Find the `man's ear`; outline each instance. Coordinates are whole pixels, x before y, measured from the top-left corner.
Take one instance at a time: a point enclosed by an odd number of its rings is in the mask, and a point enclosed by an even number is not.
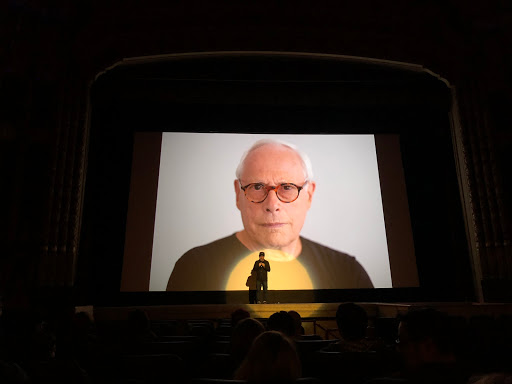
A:
[[[236,199],[236,205],[239,210],[240,210],[239,200],[240,196],[241,189],[239,184],[239,180],[237,179],[234,180],[234,184]]]
[[[313,196],[316,189],[316,183],[313,181],[309,182],[308,181],[307,190],[308,198],[308,202],[311,206]]]

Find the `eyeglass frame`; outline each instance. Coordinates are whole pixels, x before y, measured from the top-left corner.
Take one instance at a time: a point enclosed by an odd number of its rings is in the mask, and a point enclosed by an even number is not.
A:
[[[276,197],[282,202],[287,204],[295,201],[299,198],[301,190],[305,188],[306,184],[310,181],[306,179],[301,187],[293,183],[282,183],[276,186],[267,186],[263,183],[258,182],[256,183],[250,183],[242,187],[242,183],[240,179],[238,179],[240,187],[244,192],[245,197],[252,203],[259,204],[264,202],[268,196],[271,190],[276,192]],[[261,184],[265,188],[267,192],[263,200],[259,201],[254,201],[249,199],[246,190],[250,185]],[[297,196],[294,200],[290,201],[284,201],[280,199],[277,192],[280,187],[286,185],[292,185],[297,188]]]

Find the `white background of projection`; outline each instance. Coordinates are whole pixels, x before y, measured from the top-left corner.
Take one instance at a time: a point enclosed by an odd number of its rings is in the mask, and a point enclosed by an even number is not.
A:
[[[190,249],[232,234],[243,229],[240,213],[236,207],[234,187],[235,171],[243,152],[259,139],[271,137],[294,144],[311,158],[315,180],[317,184],[312,206],[308,214],[301,235],[312,240],[356,257],[366,270],[376,288],[392,288],[374,137],[370,135],[277,135],[174,133],[163,133],[150,282],[150,291],[164,291],[175,263],[181,255]],[[231,283],[228,290],[245,290],[245,280],[249,271],[244,271],[243,286],[237,288]]]

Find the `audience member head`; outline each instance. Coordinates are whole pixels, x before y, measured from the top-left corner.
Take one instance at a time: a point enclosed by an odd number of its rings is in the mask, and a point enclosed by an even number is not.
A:
[[[339,305],[336,314],[337,325],[342,338],[345,340],[359,340],[365,337],[368,324],[368,319],[366,311],[359,305],[352,303],[344,303]]]
[[[252,346],[246,358],[235,375],[235,379],[240,380],[246,380],[250,383],[288,383],[295,382],[301,375],[301,367],[300,360],[294,345],[291,340],[279,332],[273,331],[267,331],[258,336],[254,341]]]
[[[242,320],[250,317],[250,313],[247,311],[241,308],[239,308],[231,313],[231,326],[234,327],[236,326],[238,322]]]
[[[149,317],[145,311],[138,309],[131,311],[128,315],[128,322],[132,330],[139,331],[144,331],[150,329],[150,321]]]
[[[83,334],[83,335],[95,332],[95,328],[94,323],[90,316],[87,312],[77,312],[73,318],[73,332],[77,334]]]
[[[32,360],[39,361],[47,361],[51,360],[55,358],[56,350],[56,338],[54,332],[50,328],[46,322],[43,321],[35,326],[34,331],[32,338],[30,356]]]
[[[299,313],[293,310],[287,312],[292,317],[294,326],[294,335],[295,337],[299,337],[304,334],[304,329],[302,326],[302,319]]]
[[[426,364],[439,363],[453,363],[455,360],[452,338],[453,334],[448,316],[446,314],[432,308],[420,309],[412,310],[400,318],[397,341],[399,350],[404,359],[407,368],[412,369],[418,368]]]
[[[239,321],[237,325],[233,328],[231,336],[231,357],[237,366],[244,360],[251,347],[253,342],[256,338],[258,336],[265,331],[264,326],[258,320],[251,318],[246,318]]]
[[[128,316],[127,322],[128,332],[128,336],[139,340],[140,341],[150,341],[156,339],[156,335],[152,332],[151,327],[151,323],[150,319],[148,315],[144,310],[137,309],[130,312]]]
[[[284,311],[280,311],[275,313],[270,316],[267,322],[267,329],[270,331],[278,331],[289,337],[293,337],[295,333],[295,328],[294,321],[292,317],[288,312]]]

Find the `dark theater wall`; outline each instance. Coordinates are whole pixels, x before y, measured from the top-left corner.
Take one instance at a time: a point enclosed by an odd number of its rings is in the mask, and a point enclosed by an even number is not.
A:
[[[473,270],[463,271],[454,281],[461,298],[490,302],[512,300],[512,249],[511,238],[512,150],[512,7],[507,1],[469,1],[451,0],[432,4],[405,0],[383,3],[362,1],[345,8],[336,2],[262,2],[190,1],[177,3],[165,1],[54,1],[50,6],[46,2],[10,0],[0,6],[0,168],[1,176],[0,293],[8,302],[23,305],[45,290],[64,292],[71,298],[76,287],[78,266],[82,265],[87,280],[99,282],[98,290],[118,290],[119,279],[104,276],[112,271],[99,269],[89,260],[80,260],[79,250],[87,165],[95,156],[89,152],[90,115],[89,90],[97,75],[125,58],[196,52],[238,51],[301,52],[353,56],[417,64],[448,81],[454,91],[455,105],[452,114],[458,147],[457,157],[462,198],[465,203],[466,231],[473,252],[469,264]]]

